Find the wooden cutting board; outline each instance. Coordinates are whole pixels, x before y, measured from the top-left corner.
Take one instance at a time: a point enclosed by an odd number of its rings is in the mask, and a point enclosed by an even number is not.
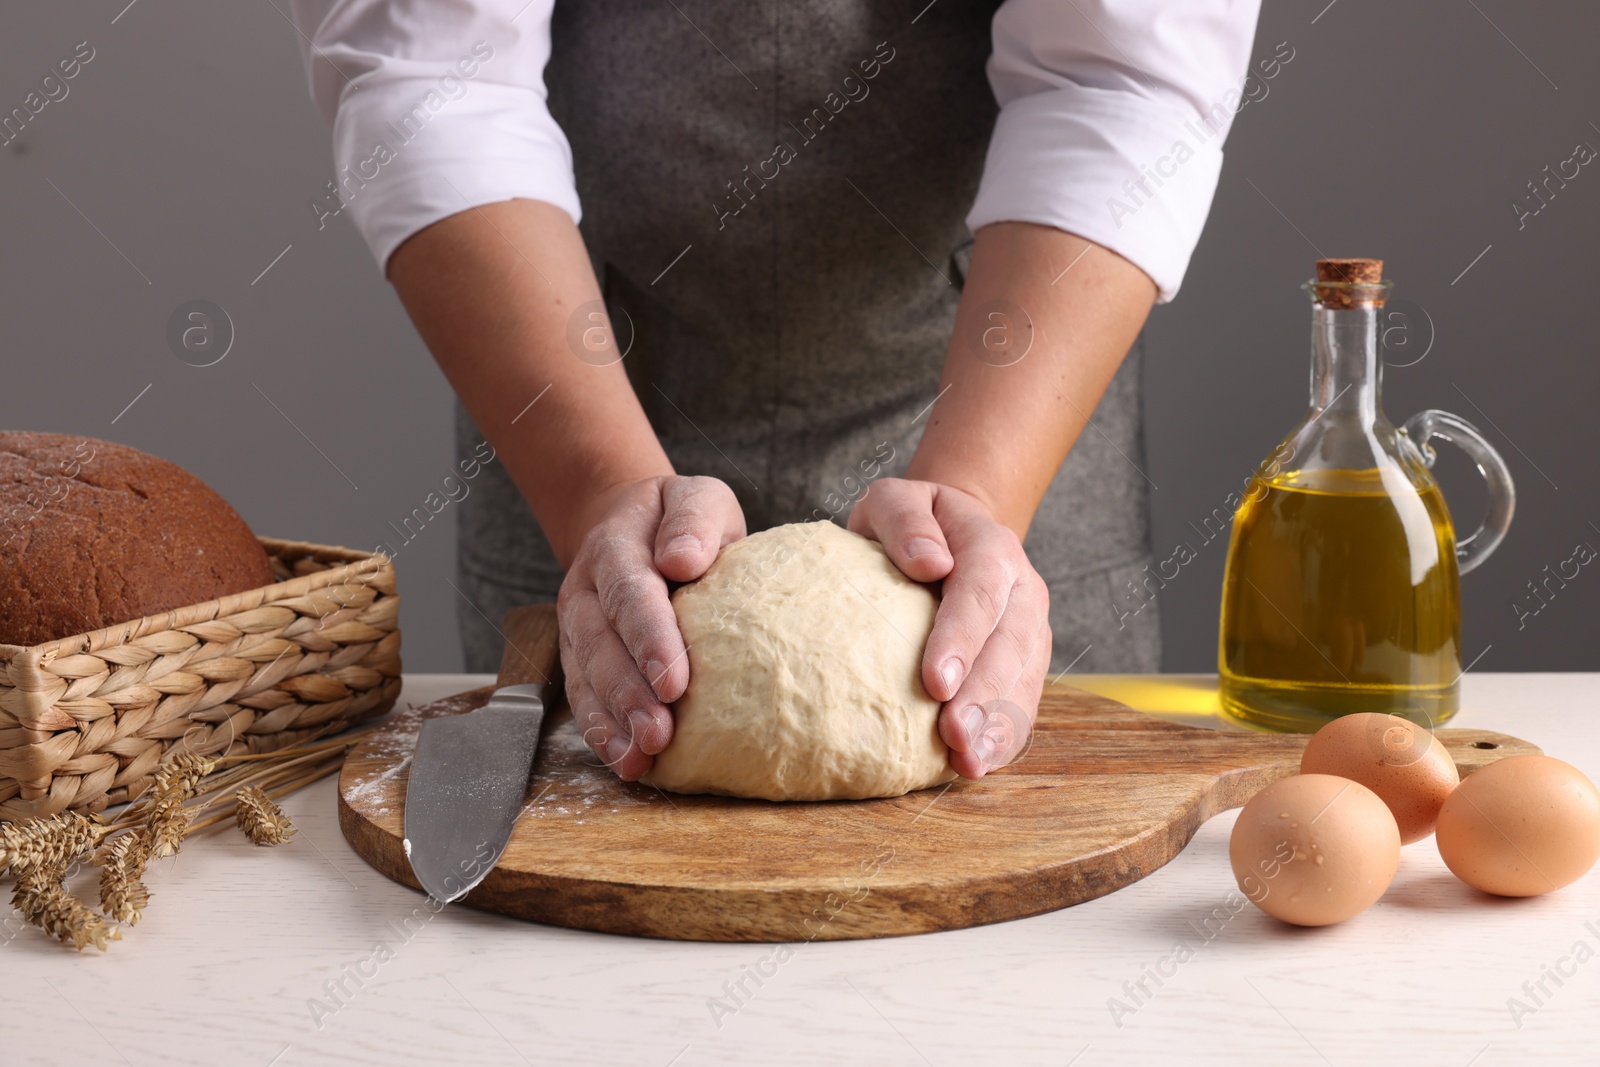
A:
[[[1058,685],[1045,691],[1031,747],[1020,761],[986,777],[885,800],[788,803],[677,795],[616,779],[583,743],[564,702],[550,715],[523,813],[500,864],[464,900],[473,907],[550,924],[617,933],[687,940],[792,942],[890,936],[966,927],[1039,914],[1102,896],[1144,877],[1171,860],[1210,816],[1243,803],[1268,783],[1296,772],[1306,737],[1211,730],[1170,723],[1102,697]],[[398,714],[351,753],[339,779],[339,817],[344,834],[361,857],[392,879],[417,887],[401,845],[408,764],[423,718],[466,712],[487,702],[492,686]],[[556,677],[558,663],[554,607],[537,605],[508,612],[501,685]],[[1506,755],[1540,752],[1525,741],[1485,730],[1445,729],[1438,732],[1464,774]]]

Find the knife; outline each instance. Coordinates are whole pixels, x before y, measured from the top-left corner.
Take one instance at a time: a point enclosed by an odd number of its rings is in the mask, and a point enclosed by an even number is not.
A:
[[[429,718],[422,724],[409,774],[404,815],[404,850],[419,884],[432,897],[446,904],[461,898],[484,879],[503,853],[521,809],[538,746],[542,721],[554,693],[547,684],[519,684],[498,688],[484,707],[465,714]]]

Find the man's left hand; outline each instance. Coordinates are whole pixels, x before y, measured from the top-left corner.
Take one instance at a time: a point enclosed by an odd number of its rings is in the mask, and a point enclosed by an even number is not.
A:
[[[1017,533],[997,520],[980,498],[954,487],[930,482],[887,478],[873,484],[849,514],[849,529],[878,541],[898,568],[915,582],[943,582],[943,597],[923,655],[922,680],[927,693],[944,703],[939,716],[939,733],[949,748],[951,764],[962,776],[977,778],[1012,761],[1026,749],[1051,658],[1052,636],[1048,622],[1049,590],[1027,559]]]

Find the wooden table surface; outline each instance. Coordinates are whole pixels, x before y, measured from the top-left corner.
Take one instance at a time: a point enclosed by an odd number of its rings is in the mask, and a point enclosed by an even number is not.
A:
[[[285,801],[301,835],[282,849],[257,849],[235,834],[202,838],[149,873],[154,899],[142,922],[106,953],[71,954],[13,917],[0,924],[0,973],[8,992],[0,1064],[265,1065],[609,1063],[639,1065],[834,1063],[930,1065],[1297,1064],[1477,1067],[1595,1062],[1600,1000],[1600,873],[1549,897],[1505,901],[1476,894],[1450,876],[1429,840],[1407,848],[1394,886],[1379,904],[1350,923],[1315,931],[1284,927],[1250,907],[1231,913],[1227,843],[1233,812],[1212,819],[1179,858],[1133,886],[1074,908],[1001,925],[905,938],[786,946],[649,941],[539,926],[458,907],[430,913],[422,896],[368,869],[339,835],[332,777]],[[1600,674],[1468,674],[1459,724],[1519,735],[1600,780]],[[1075,683],[1143,708],[1203,722],[1212,704],[1209,678],[1074,676]],[[408,675],[401,702],[422,703],[491,681],[486,676]]]

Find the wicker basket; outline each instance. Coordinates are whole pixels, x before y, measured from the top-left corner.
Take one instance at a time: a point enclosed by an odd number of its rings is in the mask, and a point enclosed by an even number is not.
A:
[[[391,709],[399,693],[401,668],[395,572],[387,555],[261,537],[279,580],[275,584],[30,647],[0,644],[0,821],[25,819],[70,810],[93,812],[137,796],[166,750],[179,740],[202,754],[271,751]]]

